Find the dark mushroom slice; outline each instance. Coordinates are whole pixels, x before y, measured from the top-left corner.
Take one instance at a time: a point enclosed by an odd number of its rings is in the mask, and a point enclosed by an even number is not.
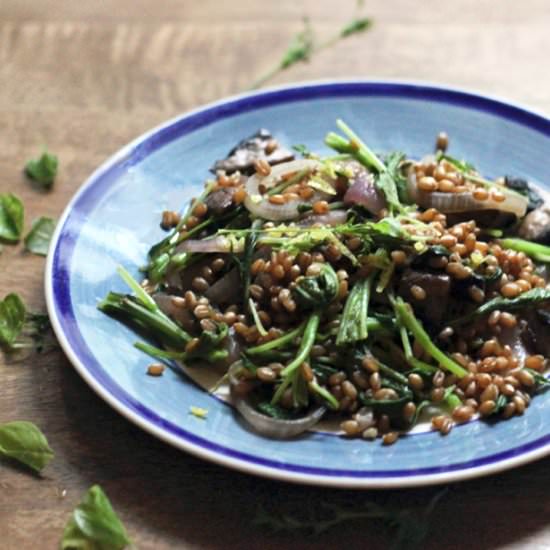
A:
[[[295,158],[293,153],[289,150],[279,145],[274,139],[271,133],[265,129],[260,129],[253,135],[241,141],[230,151],[225,159],[216,161],[211,170],[214,174],[218,171],[224,171],[228,174],[238,171],[242,174],[249,175],[253,174],[255,170],[255,163],[260,160],[264,160],[273,165],[292,160]]]
[[[550,208],[546,203],[543,206],[536,209],[526,215],[521,224],[518,231],[518,235],[525,240],[533,241],[545,244],[550,244]]]
[[[523,321],[520,323],[521,331],[521,338],[523,343],[530,353],[539,353],[546,357],[550,356],[550,340],[548,336],[550,332],[550,311],[547,309],[537,308],[535,309],[524,310],[521,316]]]
[[[399,286],[398,293],[407,301],[413,304],[418,316],[434,325],[439,325],[444,317],[448,304],[451,287],[451,281],[449,275],[445,274],[436,274],[408,269],[403,274]],[[424,290],[425,297],[421,300],[417,299],[411,289],[415,286],[419,287]]]

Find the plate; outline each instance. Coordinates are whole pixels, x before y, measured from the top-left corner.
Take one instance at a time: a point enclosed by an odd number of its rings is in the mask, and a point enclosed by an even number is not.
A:
[[[47,263],[45,287],[49,313],[60,344],[78,372],[107,403],[140,427],[176,447],[228,467],[281,480],[328,486],[363,488],[391,488],[449,482],[497,472],[540,458],[550,453],[550,392],[535,399],[525,415],[491,425],[475,421],[456,427],[446,438],[434,432],[416,433],[402,438],[393,447],[359,440],[347,440],[333,434],[313,432],[293,441],[271,441],[248,431],[230,407],[170,369],[160,378],[145,376],[150,359],[132,346],[138,337],[132,331],[96,310],[96,304],[111,290],[126,291],[114,270],[120,263],[137,277],[149,247],[164,235],[158,224],[163,209],[181,210],[190,198],[198,194],[214,160],[224,157],[236,142],[265,126],[285,145],[304,143],[314,152],[326,153],[322,138],[342,117],[377,151],[400,150],[417,157],[432,149],[435,134],[443,129],[450,135],[453,154],[473,162],[484,173],[491,176],[507,173],[528,178],[542,185],[550,180],[550,120],[539,114],[496,99],[454,89],[418,83],[368,81],[335,81],[301,84],[229,98],[171,120],[137,139],[113,156],[91,176],[68,205],[54,235]],[[208,409],[206,420],[189,414],[192,406]]]

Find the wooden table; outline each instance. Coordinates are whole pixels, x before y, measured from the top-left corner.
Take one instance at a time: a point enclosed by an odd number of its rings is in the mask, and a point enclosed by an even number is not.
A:
[[[86,176],[108,155],[153,125],[195,106],[246,89],[257,76],[277,61],[290,36],[301,28],[300,17],[307,14],[321,36],[327,36],[353,14],[354,2],[320,0],[296,1],[130,0],[79,2],[72,0],[1,0],[0,13],[0,190],[16,192],[25,202],[28,223],[38,215],[58,216]],[[368,520],[348,523],[316,538],[301,533],[271,534],[251,524],[257,502],[285,509],[311,501],[349,498],[426,505],[434,489],[368,493],[329,491],[272,482],[239,474],[198,460],[157,441],[114,412],[89,389],[59,350],[12,365],[0,364],[0,421],[24,419],[36,422],[48,436],[57,456],[40,479],[15,467],[0,464],[0,547],[4,549],[55,549],[69,513],[88,487],[97,482],[105,488],[139,549],[208,548],[387,548],[389,538]],[[376,20],[370,33],[352,38],[277,77],[276,82],[347,76],[412,78],[443,82],[498,94],[550,113],[548,62],[550,17],[547,0],[501,1],[370,0],[364,9]],[[550,459],[500,475],[453,486],[436,507],[426,549],[550,548],[550,496],[548,491]],[[44,310],[42,258],[24,254],[19,247],[6,247],[0,257],[0,294],[17,290],[35,310]],[[60,156],[60,173],[52,193],[38,192],[20,173],[26,159],[37,154],[44,145]]]

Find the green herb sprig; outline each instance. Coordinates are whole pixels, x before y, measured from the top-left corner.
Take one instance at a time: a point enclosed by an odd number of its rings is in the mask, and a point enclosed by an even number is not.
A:
[[[314,33],[308,18],[304,19],[304,28],[299,32],[293,36],[289,45],[278,64],[255,81],[250,89],[256,89],[260,87],[270,80],[279,73],[289,68],[297,63],[307,61],[316,53],[335,45],[341,40],[368,30],[372,24],[372,20],[367,17],[355,17],[341,28],[335,35],[326,41],[317,45],[315,44]]]

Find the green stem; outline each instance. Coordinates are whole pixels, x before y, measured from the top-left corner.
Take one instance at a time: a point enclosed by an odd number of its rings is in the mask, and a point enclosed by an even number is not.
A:
[[[156,337],[175,346],[183,346],[191,340],[191,336],[162,313],[160,310],[154,311],[149,310],[145,306],[128,296],[111,292],[103,301],[98,304],[98,309],[109,314],[118,314],[130,321],[153,332]]]
[[[299,182],[313,170],[307,168],[302,170],[297,173],[292,177],[286,181],[284,181],[272,188],[267,192],[267,195],[270,196],[281,193],[287,188],[294,184]]]
[[[410,305],[401,300],[395,301],[394,306],[399,319],[402,323],[413,335],[426,352],[434,358],[439,363],[441,367],[461,378],[467,375],[467,371],[446,355],[434,344],[429,336],[415,316]]]
[[[360,150],[371,166],[381,173],[386,171],[386,166],[364,142],[359,137],[343,120],[339,119],[335,122],[342,132],[350,139],[352,144],[358,145]]]
[[[314,381],[309,382],[308,387],[313,391],[322,397],[333,410],[338,410],[340,405],[337,399],[325,388],[321,386],[314,380]]]
[[[523,252],[537,261],[545,263],[550,263],[550,247],[540,244],[517,238],[506,238],[498,240],[499,244],[505,248],[521,252]]]
[[[154,358],[158,359],[169,360],[174,360],[183,361],[186,356],[186,352],[170,352],[140,341],[134,343],[134,347]]]
[[[282,347],[288,343],[292,342],[293,340],[301,334],[305,326],[305,321],[299,325],[299,326],[280,337],[276,339],[272,340],[260,345],[247,349],[246,352],[247,355],[259,355],[265,352]]]
[[[150,311],[155,311],[159,310],[158,306],[151,296],[146,292],[124,267],[118,265],[117,272],[119,275],[135,294],[140,303]]]
[[[281,371],[281,376],[287,376],[298,368],[309,356],[310,351],[315,341],[315,337],[319,324],[321,315],[319,311],[314,311],[310,316],[305,327],[304,332],[298,353],[295,359]]]
[[[416,358],[413,353],[410,344],[409,336],[408,336],[406,327],[403,324],[399,329],[405,355],[405,359],[412,367],[428,374],[432,374],[436,372],[437,368]]]

